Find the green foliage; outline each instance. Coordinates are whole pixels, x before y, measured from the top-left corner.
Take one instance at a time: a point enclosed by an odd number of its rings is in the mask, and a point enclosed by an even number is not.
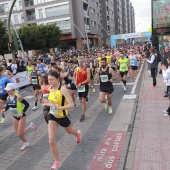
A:
[[[24,26],[18,29],[18,33],[22,43],[25,50],[39,50],[53,48],[57,46],[59,42],[59,40],[61,36],[61,32],[57,26],[55,25],[57,24],[50,24],[48,25],[34,25]]]
[[[0,41],[0,55],[5,56],[3,55],[8,53],[8,42],[9,42],[8,38],[7,29],[5,25],[5,22],[1,20],[0,21],[0,38],[1,36]]]

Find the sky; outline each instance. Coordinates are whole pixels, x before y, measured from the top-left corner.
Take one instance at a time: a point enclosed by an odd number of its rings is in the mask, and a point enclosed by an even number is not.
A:
[[[148,31],[148,29],[151,25],[151,0],[130,0],[130,3],[131,1],[133,8],[134,6],[135,14],[135,20],[136,32],[144,31]]]

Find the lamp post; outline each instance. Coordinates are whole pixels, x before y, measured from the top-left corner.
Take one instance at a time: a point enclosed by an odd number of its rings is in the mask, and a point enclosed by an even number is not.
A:
[[[9,13],[8,18],[8,31],[9,39],[9,43],[12,43],[12,39],[11,26],[10,21],[11,23],[11,16],[13,8],[15,4],[16,0],[13,0]],[[15,59],[15,55],[13,50],[12,52],[12,57],[14,61]]]
[[[139,23],[137,25],[136,23],[135,29],[135,33],[136,31],[137,26],[138,26],[141,24]]]
[[[86,26],[87,28],[87,16],[86,17],[85,24],[85,28],[86,42],[88,50],[89,51],[90,51],[89,42],[87,30]],[[88,15],[89,9],[89,5],[91,1],[92,0],[89,0],[87,9],[87,13]]]
[[[75,26],[82,36],[85,42],[85,38],[83,34],[76,24],[71,20],[70,20],[73,25]]]

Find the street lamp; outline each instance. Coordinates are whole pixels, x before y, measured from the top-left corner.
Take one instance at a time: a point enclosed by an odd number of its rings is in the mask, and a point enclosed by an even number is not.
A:
[[[10,21],[11,23],[11,16],[13,8],[15,4],[16,0],[13,0],[9,13],[8,18],[8,31],[9,39],[9,43],[12,43],[12,39],[11,26]],[[13,50],[12,52],[12,57],[14,61],[15,59],[15,55]]]
[[[135,33],[136,31],[137,26],[138,26],[142,23],[137,23],[139,24],[136,24],[135,29]]]
[[[85,38],[83,34],[76,24],[71,20],[70,20],[73,25],[75,26],[82,36],[85,42]]]

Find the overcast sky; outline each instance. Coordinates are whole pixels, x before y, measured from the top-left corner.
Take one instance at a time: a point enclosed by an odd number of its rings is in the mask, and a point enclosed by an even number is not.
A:
[[[135,14],[135,20],[136,32],[144,31],[148,31],[148,29],[151,25],[151,1],[149,0],[130,0],[130,3],[131,1],[133,8],[134,6]]]

